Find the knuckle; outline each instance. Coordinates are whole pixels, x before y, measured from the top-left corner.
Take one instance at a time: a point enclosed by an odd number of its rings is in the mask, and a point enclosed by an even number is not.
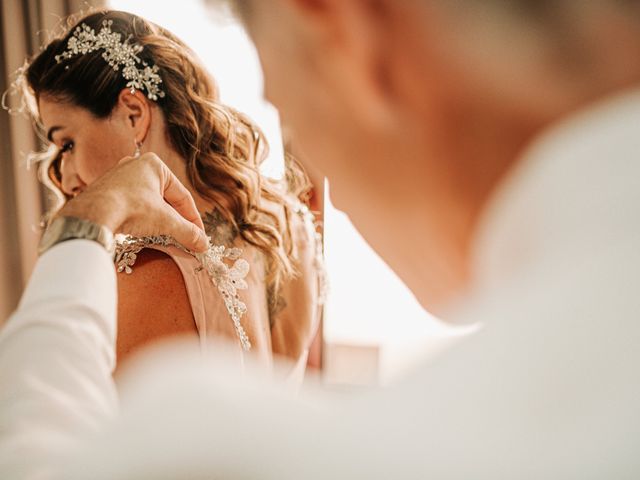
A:
[[[193,225],[195,224],[190,224],[192,245],[197,245],[199,241],[200,237],[200,232],[197,226]]]

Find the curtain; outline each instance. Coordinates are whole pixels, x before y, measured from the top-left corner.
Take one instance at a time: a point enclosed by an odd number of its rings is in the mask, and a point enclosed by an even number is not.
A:
[[[0,324],[14,310],[35,263],[40,232],[39,226],[43,214],[47,207],[47,198],[36,177],[36,167],[27,165],[27,154],[41,148],[30,122],[25,116],[0,111]],[[50,32],[54,31],[69,14],[104,5],[102,0],[2,0],[0,7],[0,92],[7,92],[13,81],[14,72],[23,64],[26,58],[36,53],[47,39]],[[7,94],[6,101],[11,107],[16,99]]]

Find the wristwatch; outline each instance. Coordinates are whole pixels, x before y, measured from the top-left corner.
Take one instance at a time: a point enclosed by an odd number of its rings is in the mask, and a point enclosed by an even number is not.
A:
[[[44,232],[39,244],[38,250],[40,255],[55,245],[66,240],[79,239],[85,239],[94,241],[103,246],[113,258],[115,251],[115,243],[114,236],[110,229],[105,226],[97,224],[87,220],[70,216],[62,216],[54,219]]]

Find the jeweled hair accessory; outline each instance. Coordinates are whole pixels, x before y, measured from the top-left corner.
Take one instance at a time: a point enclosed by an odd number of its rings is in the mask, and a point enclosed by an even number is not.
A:
[[[151,65],[137,57],[144,47],[135,43],[129,43],[131,36],[122,41],[122,34],[111,31],[112,20],[104,20],[100,31],[96,34],[94,29],[83,23],[74,29],[73,36],[68,39],[66,52],[55,56],[56,62],[60,63],[77,55],[90,53],[100,49],[104,49],[102,56],[115,71],[122,69],[122,76],[128,81],[127,86],[132,92],[136,89],[147,92],[147,97],[152,100],[157,101],[158,97],[165,97],[164,91],[159,86],[162,82],[159,72],[159,68],[155,65]]]

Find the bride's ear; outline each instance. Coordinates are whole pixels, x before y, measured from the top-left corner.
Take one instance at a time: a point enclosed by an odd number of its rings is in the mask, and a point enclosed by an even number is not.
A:
[[[150,127],[151,119],[151,106],[148,99],[141,91],[137,90],[133,92],[129,89],[123,89],[119,94],[117,107],[119,108],[127,124],[134,132],[136,142],[142,143],[146,137]]]

